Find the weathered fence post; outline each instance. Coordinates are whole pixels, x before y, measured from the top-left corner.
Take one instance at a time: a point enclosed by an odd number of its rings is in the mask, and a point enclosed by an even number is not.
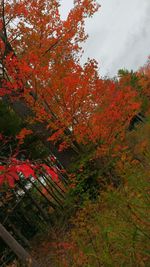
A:
[[[6,229],[1,223],[0,226],[0,236],[3,240],[17,256],[22,262],[24,264],[27,266],[32,267],[41,267],[30,255],[15,239]]]

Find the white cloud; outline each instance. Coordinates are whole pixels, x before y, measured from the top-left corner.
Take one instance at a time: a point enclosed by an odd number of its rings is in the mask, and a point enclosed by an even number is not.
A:
[[[71,0],[60,0],[60,5],[61,3],[60,10],[62,18],[63,19],[65,20],[71,8],[72,10],[73,6],[73,2],[75,1]]]
[[[99,0],[101,7],[98,13],[94,15],[93,19],[88,19],[86,23],[86,29],[89,35],[89,39],[87,41],[83,46],[85,51],[83,59],[84,62],[88,57],[95,58],[99,62],[100,68],[100,73],[103,75],[107,75],[114,76],[120,68],[126,68],[135,70],[144,64],[150,52],[150,0],[107,0]],[[70,9],[73,7],[73,0],[61,0],[62,5],[61,10],[63,18],[65,18]]]

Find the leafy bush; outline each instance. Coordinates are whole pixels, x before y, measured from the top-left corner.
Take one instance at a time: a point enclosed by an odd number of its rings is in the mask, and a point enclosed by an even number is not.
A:
[[[69,248],[69,260],[72,254],[72,265],[65,265],[70,267],[72,266],[77,267],[81,266],[88,267],[111,266],[149,266],[149,254],[148,250],[149,244],[149,230],[148,225],[149,219],[148,208],[150,204],[150,199],[148,195],[148,170],[139,165],[135,160],[133,163],[128,162],[124,163],[124,167],[122,171],[122,175],[123,185],[117,189],[111,186],[110,185],[106,192],[101,193],[99,199],[94,203],[90,201],[86,202],[83,208],[80,209],[72,220],[73,228],[67,238],[72,245],[72,248]]]

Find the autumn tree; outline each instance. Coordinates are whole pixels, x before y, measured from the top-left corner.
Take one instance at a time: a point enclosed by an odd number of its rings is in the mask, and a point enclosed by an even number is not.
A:
[[[51,131],[48,141],[59,142],[61,150],[71,145],[75,150],[79,149],[78,144],[85,144],[90,141],[98,147],[106,144],[111,144],[115,140],[116,136],[122,136],[124,131],[133,115],[137,113],[139,105],[135,99],[136,93],[128,86],[122,89],[118,88],[113,81],[105,81],[99,78],[97,62],[90,60],[82,67],[80,63],[81,47],[81,43],[86,40],[87,36],[84,29],[85,18],[90,17],[98,10],[99,6],[95,1],[84,0],[74,1],[74,7],[70,12],[66,20],[62,20],[59,13],[59,5],[58,1],[43,1],[17,1],[10,5],[9,1],[5,1],[2,9],[1,30],[1,58],[3,72],[3,76],[1,90],[1,95],[8,94],[11,98],[18,97],[24,100],[32,109],[35,115],[34,121],[46,122],[47,126]]]
[[[121,86],[109,79],[104,80],[99,77],[97,61],[93,60],[88,60],[82,67],[80,63],[80,58],[82,50],[81,45],[87,38],[84,27],[85,19],[92,16],[98,10],[99,6],[96,1],[86,0],[74,1],[74,8],[70,11],[66,20],[62,20],[59,13],[59,1],[16,1],[10,2],[6,0],[1,2],[0,44],[1,50],[0,58],[1,66],[1,84],[0,93],[3,99],[12,104],[17,100],[24,103],[23,108],[27,107],[31,112],[25,117],[28,124],[29,132],[35,122],[40,122],[42,128],[46,125],[49,135],[43,137],[59,146],[59,151],[70,146],[79,154],[84,149],[85,145],[92,144],[98,156],[112,151],[117,141],[122,142],[124,138],[124,134],[130,123],[131,118],[138,112],[140,105],[136,98],[136,91],[129,85]],[[27,134],[28,130],[23,129],[20,135],[20,139]]]

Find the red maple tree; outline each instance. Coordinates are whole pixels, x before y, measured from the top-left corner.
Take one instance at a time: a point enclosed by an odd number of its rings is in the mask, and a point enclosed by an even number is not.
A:
[[[86,144],[90,142],[94,144],[101,150],[104,146],[108,148],[118,137],[122,138],[125,130],[129,124],[132,117],[138,112],[140,105],[136,99],[136,92],[129,86],[119,87],[118,84],[110,80],[104,80],[99,77],[97,62],[94,60],[89,60],[82,67],[80,63],[80,57],[82,53],[81,43],[85,41],[87,37],[84,26],[85,19],[92,16],[98,10],[99,6],[97,2],[93,0],[78,0],[74,1],[74,8],[70,11],[66,20],[62,20],[59,11],[59,1],[55,0],[51,1],[45,0],[32,1],[21,0],[12,2],[5,0],[1,6],[0,31],[0,53],[2,74],[1,78],[0,95],[3,96],[7,94],[12,101],[17,98],[23,99],[35,114],[34,121],[46,122],[48,128],[50,128],[52,133],[48,139],[54,142],[61,141],[60,150],[69,146],[73,146],[75,142],[79,144]]]

